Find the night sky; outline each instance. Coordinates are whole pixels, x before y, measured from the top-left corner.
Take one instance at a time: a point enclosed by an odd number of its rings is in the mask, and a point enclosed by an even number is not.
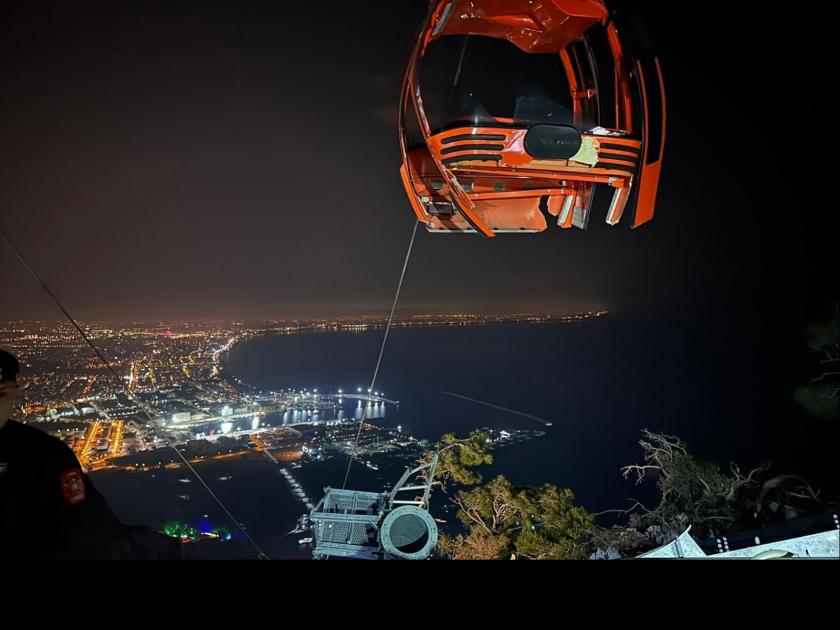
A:
[[[0,225],[79,319],[258,318],[381,311],[389,305],[414,218],[400,185],[396,106],[403,70],[426,5],[424,0],[333,2],[3,2],[0,11]],[[405,284],[403,311],[563,311],[596,306],[697,327],[700,336],[798,341],[803,322],[823,316],[836,292],[834,262],[836,232],[829,160],[818,157],[836,133],[819,64],[828,28],[799,17],[772,12],[755,16],[739,5],[727,7],[725,21],[707,9],[667,8],[649,24],[661,48],[669,100],[669,137],[655,221],[635,231],[604,226],[602,215],[593,217],[588,231],[550,229],[543,234],[495,238],[419,235]],[[56,318],[60,315],[6,249],[0,248],[0,318]]]

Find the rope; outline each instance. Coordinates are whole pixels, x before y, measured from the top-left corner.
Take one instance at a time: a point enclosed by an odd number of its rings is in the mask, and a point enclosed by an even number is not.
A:
[[[12,243],[0,228],[0,237],[47,294],[51,298],[112,375],[120,388],[124,387],[123,381],[106,358],[43,280],[23,255]],[[261,557],[269,558],[247,532],[244,527],[232,514],[224,504],[195,470],[184,456],[173,444],[171,447],[186,466],[253,546]],[[125,388],[125,393],[143,412],[151,423],[157,423],[145,404]]]
[[[370,404],[387,342],[394,315],[399,298],[408,264],[412,251],[418,227],[421,223],[415,222],[410,241],[405,257],[396,291],[382,341],[379,354],[368,391],[368,403]],[[344,480],[342,485],[342,489],[346,488],[352,464],[354,460],[359,439],[365,422],[368,406],[366,405],[363,410],[359,426],[348,462]]]

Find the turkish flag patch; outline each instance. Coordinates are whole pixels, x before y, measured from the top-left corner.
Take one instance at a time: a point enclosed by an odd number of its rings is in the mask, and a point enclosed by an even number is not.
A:
[[[86,497],[85,486],[81,470],[77,469],[70,469],[63,472],[60,476],[61,485],[64,498],[70,505],[77,505],[83,502]]]

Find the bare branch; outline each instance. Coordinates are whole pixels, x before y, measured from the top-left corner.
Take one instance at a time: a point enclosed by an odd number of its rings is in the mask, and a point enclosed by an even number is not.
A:
[[[701,483],[705,488],[707,492],[711,495],[713,493],[711,488],[709,484],[698,474],[694,475]]]
[[[661,470],[661,467],[657,465],[630,465],[622,468],[620,472],[625,479],[633,472],[637,474],[636,484],[641,483],[645,476],[646,470]]]
[[[798,481],[803,485],[798,487],[804,489],[810,496],[813,500],[818,501],[818,492],[813,489],[809,483],[797,475],[780,475],[768,480],[764,483],[756,500],[755,513],[759,513],[763,507],[763,503],[768,493],[773,490],[781,487],[788,482],[794,480]]]
[[[476,509],[472,506],[466,504],[461,495],[456,495],[452,500],[468,518],[480,526],[488,533],[492,533],[492,531],[485,523]]]
[[[647,513],[651,512],[642,504],[638,500],[632,506],[626,509],[611,509],[602,511],[597,513],[593,513],[592,516],[595,517],[611,513],[628,514],[638,507],[642,509]],[[633,500],[632,498],[627,500]]]

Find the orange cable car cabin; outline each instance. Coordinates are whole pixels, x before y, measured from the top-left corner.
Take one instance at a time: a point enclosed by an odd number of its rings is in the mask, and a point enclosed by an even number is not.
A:
[[[477,233],[491,238],[499,233],[541,232],[552,222],[563,228],[586,228],[596,195],[610,194],[605,220],[615,226],[628,213],[635,228],[653,218],[665,139],[665,98],[659,58],[647,53],[636,56],[622,29],[622,14],[610,11],[602,0],[432,0],[428,16],[412,53],[403,84],[400,109],[401,177],[416,217],[433,233]]]

